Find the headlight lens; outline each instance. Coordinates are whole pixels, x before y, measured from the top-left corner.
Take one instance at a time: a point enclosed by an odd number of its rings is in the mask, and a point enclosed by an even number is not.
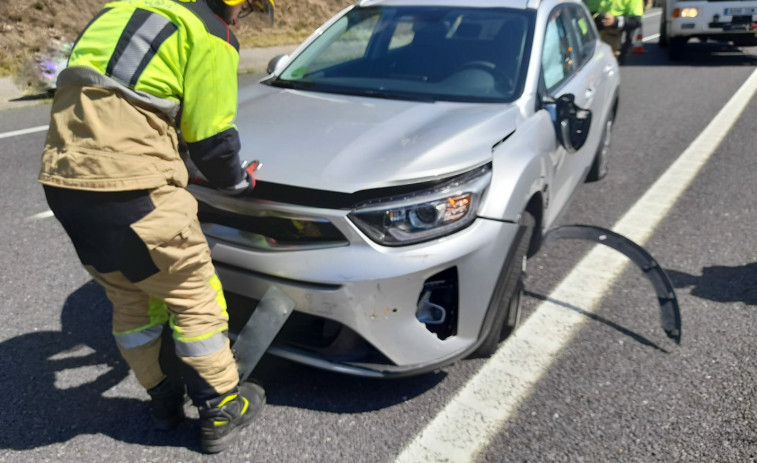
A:
[[[360,203],[348,216],[359,229],[379,244],[390,246],[400,246],[426,241],[455,232],[469,225],[475,218],[481,197],[491,181],[491,169],[488,165],[476,169],[430,189],[398,197],[386,198]]]

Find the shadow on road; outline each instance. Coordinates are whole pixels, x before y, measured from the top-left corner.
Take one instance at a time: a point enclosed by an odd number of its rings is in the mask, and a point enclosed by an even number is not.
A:
[[[0,389],[3,401],[0,425],[0,449],[25,450],[68,441],[80,434],[103,434],[119,441],[144,445],[185,447],[199,452],[198,420],[186,420],[175,432],[163,433],[153,429],[147,398],[118,397],[117,387],[130,373],[116,348],[111,332],[112,309],[101,288],[95,282],[89,282],[70,295],[64,304],[61,315],[62,331],[31,332],[0,343]],[[389,407],[429,390],[447,376],[442,373],[392,381],[367,380],[312,369],[288,362],[265,357],[252,376],[267,388],[268,402],[272,404],[337,413],[357,413]]]
[[[693,38],[687,43],[683,59],[679,61],[670,61],[667,54],[667,49],[661,49],[656,42],[644,43],[644,53],[630,53],[627,57],[625,63],[622,67],[643,66],[678,66],[682,67],[739,66],[757,66],[757,56],[727,43],[715,42],[702,43]],[[754,50],[753,46],[748,50]]]
[[[265,387],[269,404],[333,413],[359,413],[386,408],[420,395],[433,388],[447,376],[443,371],[408,378],[388,379],[360,378],[312,368],[268,355],[264,357],[253,373],[254,379]]]
[[[734,267],[722,266],[703,267],[701,277],[676,270],[667,269],[666,272],[676,288],[684,288],[691,287],[691,294],[697,297],[718,302],[742,302],[748,305],[757,305],[757,286],[755,282],[757,278],[757,263],[751,263]]]
[[[34,448],[67,441],[80,434],[103,434],[125,442],[150,445],[194,446],[193,439],[188,438],[188,433],[172,433],[159,436],[152,428],[147,403],[138,399],[108,396],[104,393],[125,379],[130,372],[118,353],[110,331],[111,307],[99,286],[91,281],[71,294],[65,302],[61,315],[62,331],[32,332],[0,343],[0,389],[3,401],[2,419],[0,423],[0,448],[21,450]]]
[[[561,307],[571,310],[603,324],[619,332],[644,345],[648,346],[665,353],[670,352],[647,338],[604,317],[563,301],[558,300],[539,294],[528,291],[525,291],[524,295],[543,301],[548,301]]]

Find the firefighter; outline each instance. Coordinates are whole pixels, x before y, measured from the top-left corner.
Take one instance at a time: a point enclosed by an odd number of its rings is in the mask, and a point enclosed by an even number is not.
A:
[[[209,453],[222,452],[264,407],[264,390],[253,383],[240,383],[229,341],[226,304],[197,215],[197,202],[187,190],[188,172],[177,148],[185,142],[190,158],[214,187],[232,196],[246,195],[255,187],[254,177],[239,164],[240,141],[235,126],[239,43],[229,27],[237,24],[240,13],[251,7],[248,0],[124,0],[107,3],[76,40],[66,69],[60,73],[38,179],[43,185],[48,204],[69,236],[85,269],[102,285],[113,306],[113,333],[119,350],[150,397],[156,428],[170,430],[184,419],[185,390],[200,412],[202,450]],[[172,328],[175,353],[181,361],[181,375],[166,375],[169,370],[159,359],[164,325]]]
[[[619,63],[623,64],[626,55],[630,47],[633,31],[640,26],[644,10],[644,0],[585,0],[599,30],[601,39],[610,45]]]

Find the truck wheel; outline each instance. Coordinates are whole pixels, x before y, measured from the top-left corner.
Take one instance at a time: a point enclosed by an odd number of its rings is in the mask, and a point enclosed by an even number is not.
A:
[[[472,357],[477,358],[488,358],[496,352],[499,343],[513,333],[519,323],[521,310],[521,301],[524,290],[524,277],[528,250],[536,221],[533,215],[524,210],[521,217],[521,224],[526,227],[521,236],[503,281],[499,284],[504,286],[504,294],[498,301],[494,301],[490,306],[489,310],[496,310],[490,330]]]
[[[687,38],[683,37],[674,37],[669,39],[668,50],[668,56],[671,61],[679,61],[683,59]]]
[[[658,41],[658,46],[661,48],[667,48],[668,44],[667,30],[666,15],[664,8],[662,12],[662,17],[660,23],[660,27],[659,31],[660,35]]]

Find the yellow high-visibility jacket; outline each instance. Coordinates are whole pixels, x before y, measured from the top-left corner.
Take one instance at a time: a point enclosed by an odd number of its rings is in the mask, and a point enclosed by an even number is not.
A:
[[[215,187],[232,190],[247,181],[239,161],[239,138],[234,122],[237,104],[237,71],[239,60],[239,44],[226,23],[211,11],[205,0],[123,0],[108,3],[85,29],[75,43],[66,69],[59,74],[39,181],[48,185],[82,190],[117,191],[156,188],[166,184],[186,186],[187,173],[178,151],[177,124],[187,145],[191,159]]]

